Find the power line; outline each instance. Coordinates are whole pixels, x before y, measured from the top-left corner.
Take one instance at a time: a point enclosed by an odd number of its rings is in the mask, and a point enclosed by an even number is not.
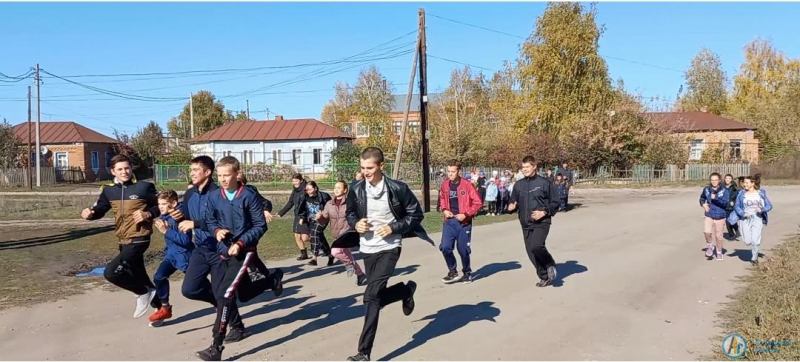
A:
[[[522,36],[494,29],[489,28],[482,26],[461,21],[440,16],[428,13],[427,15],[455,23],[470,27],[476,28],[487,31],[523,40],[528,38]],[[684,71],[673,68],[665,67],[661,66],[638,61],[631,60],[627,59],[603,54],[598,54],[606,58],[622,61],[630,63],[654,68],[682,73]]]
[[[458,61],[429,54],[427,54],[428,57],[437,59],[453,63],[469,66],[475,68],[481,69],[493,72],[497,70],[484,67],[471,64]]]

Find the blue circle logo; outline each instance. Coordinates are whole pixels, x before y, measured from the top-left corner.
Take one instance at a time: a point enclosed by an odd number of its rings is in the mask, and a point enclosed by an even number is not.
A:
[[[747,341],[739,334],[733,333],[727,335],[723,340],[721,347],[724,354],[728,357],[733,359],[737,359],[743,357],[747,349]]]

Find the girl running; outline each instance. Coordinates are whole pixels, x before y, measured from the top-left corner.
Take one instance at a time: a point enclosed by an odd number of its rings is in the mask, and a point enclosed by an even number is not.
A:
[[[767,224],[768,220],[767,213],[772,210],[772,204],[767,196],[766,191],[760,188],[760,173],[753,176],[745,177],[742,185],[743,189],[737,194],[735,205],[735,214],[741,221],[741,233],[743,241],[747,246],[752,246],[751,265],[758,265],[759,247],[760,247],[763,228]],[[734,222],[735,223],[737,218],[732,218]]]
[[[300,252],[300,256],[296,257],[298,261],[309,259],[305,246],[305,242],[309,242],[309,230],[308,225],[303,223],[299,211],[305,197],[305,188],[306,184],[301,174],[294,174],[292,180],[293,190],[286,205],[278,213],[279,217],[283,217],[288,211],[294,207],[294,215],[293,230],[296,244]]]
[[[707,244],[705,256],[710,259],[714,254],[714,250],[716,247],[716,260],[723,260],[723,244],[722,240],[726,221],[726,213],[725,209],[729,203],[730,197],[727,189],[721,186],[720,174],[715,172],[710,175],[710,184],[705,187],[701,193],[699,201],[701,206],[705,211],[704,234]]]
[[[319,216],[320,212],[331,198],[329,194],[320,191],[315,181],[308,181],[305,187],[306,196],[301,205],[300,215],[307,224],[310,232],[311,258],[308,265],[317,265],[317,257],[321,255],[330,257],[327,264],[329,266],[333,265],[335,259],[331,254],[331,250],[324,233],[327,223],[321,223]]]
[[[724,186],[728,191],[730,195],[730,201],[726,207],[726,213],[728,218],[730,218],[730,214],[734,212],[735,201],[738,194],[738,187],[733,178],[732,174],[726,174],[724,178],[725,186]],[[726,223],[729,240],[738,240],[741,235],[739,229],[738,223]]]
[[[324,208],[320,213],[319,220],[320,223],[326,223],[330,224],[332,237],[336,239],[346,232],[350,230],[346,217],[347,207],[346,199],[349,189],[347,183],[343,181],[339,181],[335,184],[334,191],[334,196],[332,200],[328,201]],[[332,255],[343,264],[346,266],[347,276],[349,278],[356,274],[356,285],[360,286],[365,285],[366,277],[362,269],[355,260],[349,248],[332,248]]]

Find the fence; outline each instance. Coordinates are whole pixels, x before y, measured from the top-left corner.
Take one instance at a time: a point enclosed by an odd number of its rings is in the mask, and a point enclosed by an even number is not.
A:
[[[630,169],[615,169],[604,166],[598,167],[595,172],[578,170],[575,182],[581,184],[637,184],[707,180],[713,171],[723,175],[730,174],[736,177],[751,174],[751,165],[747,163],[735,163],[731,164],[687,164],[683,169],[675,165],[668,165],[663,169],[656,169],[651,165],[638,165]]]
[[[50,185],[86,182],[84,171],[79,167],[68,167],[64,168],[50,167],[41,167],[41,185]],[[28,172],[27,168],[0,168],[0,187],[28,187]],[[36,182],[35,168],[32,170],[33,174],[33,184]]]
[[[316,181],[321,188],[332,189],[335,182],[339,180],[349,181],[353,179],[360,166],[354,163],[346,164],[330,164],[313,173],[303,173],[302,169],[289,165],[274,165],[258,164],[250,165],[246,164],[241,165],[243,174],[247,179],[249,183],[256,183],[281,188],[288,189],[294,174],[301,173],[306,179]],[[166,165],[156,164],[155,169],[157,183],[161,185],[177,183],[187,184],[190,179],[190,165]],[[414,186],[421,184],[422,176],[422,170],[420,165],[413,163],[401,164],[399,179]],[[384,164],[384,173],[392,175],[393,165],[390,161]]]

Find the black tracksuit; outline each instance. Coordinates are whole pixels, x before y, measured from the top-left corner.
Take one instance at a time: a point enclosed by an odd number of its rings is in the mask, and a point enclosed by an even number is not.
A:
[[[544,177],[536,175],[518,181],[514,186],[510,199],[510,203],[516,203],[520,222],[523,232],[527,254],[537,270],[537,274],[542,281],[548,278],[547,269],[556,264],[553,258],[546,248],[545,243],[551,223],[551,218],[557,213],[560,203],[560,199],[557,188]],[[534,211],[545,211],[545,216],[537,221],[533,220],[531,215]]]

